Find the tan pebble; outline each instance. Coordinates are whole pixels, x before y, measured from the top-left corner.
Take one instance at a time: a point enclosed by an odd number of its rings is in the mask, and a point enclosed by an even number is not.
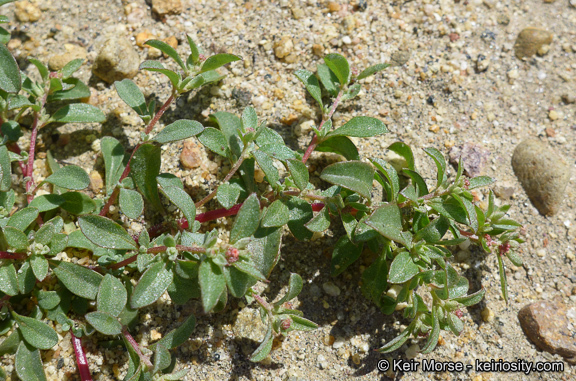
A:
[[[135,41],[137,46],[141,48],[142,48],[146,47],[145,42],[151,39],[155,39],[155,36],[147,30],[143,30],[145,31],[138,33],[135,37]]]
[[[437,133],[439,130],[440,129],[438,125],[436,124],[435,124],[431,126],[430,125],[429,130],[435,133]]]
[[[175,36],[171,36],[167,38],[162,41],[164,42],[173,48],[176,49],[178,45],[178,41]]]
[[[181,0],[152,0],[152,10],[161,17],[167,15],[173,15],[180,14],[183,8]]]
[[[120,370],[118,364],[114,363],[116,364],[113,364],[113,373],[115,377],[116,378],[118,379],[120,375]]]
[[[294,19],[299,20],[305,17],[305,13],[301,8],[297,8],[295,7],[290,10],[292,10],[292,14],[294,18]]]
[[[263,171],[261,169],[257,168],[254,173],[254,178],[257,183],[260,183],[264,181],[265,175]]]
[[[470,119],[473,120],[477,119],[477,112],[475,111],[470,115]]]
[[[192,140],[188,140],[184,142],[184,147],[180,156],[180,162],[185,169],[192,169],[200,167],[202,163],[201,147],[197,143]]]
[[[493,311],[488,307],[486,307],[481,311],[481,315],[484,322],[492,322],[494,319],[495,315]]]
[[[154,341],[158,340],[162,338],[162,334],[156,330],[154,329],[153,328],[150,332],[150,337],[152,341]]]
[[[553,37],[551,33],[545,30],[537,28],[530,27],[522,30],[517,37],[514,47],[516,57],[520,59],[534,56],[543,45],[549,45],[552,41]]]
[[[274,51],[277,58],[281,59],[288,56],[290,54],[291,54],[294,47],[292,40],[289,36],[284,36],[274,44]]]
[[[331,346],[333,345],[335,341],[335,337],[331,335],[327,335],[324,337],[324,341],[323,341],[326,346]]]
[[[283,99],[284,97],[284,93],[281,89],[277,88],[275,89],[274,90],[274,96],[279,99]]]
[[[81,59],[86,60],[87,56],[87,50],[79,45],[71,44],[65,44],[66,52],[62,54],[52,56],[49,60],[48,65],[50,70],[55,71],[61,70],[67,63],[73,60],[77,59]]]
[[[448,140],[444,142],[444,146],[447,148],[452,148],[455,144],[455,142],[450,140]]]
[[[312,46],[313,54],[319,57],[323,55],[324,51],[324,47],[320,44],[315,44]]]
[[[294,53],[292,53],[285,57],[285,61],[288,63],[294,63],[298,61],[298,55]]]
[[[34,3],[27,1],[20,1],[15,3],[15,15],[19,22],[34,22],[39,20],[42,13],[38,5]]]
[[[295,114],[291,114],[281,119],[281,122],[285,125],[290,126],[294,123],[298,121],[298,116]]]
[[[551,110],[548,115],[549,119],[553,121],[557,120],[559,117],[559,115],[557,111],[555,110]]]
[[[537,53],[539,56],[543,56],[547,54],[548,53],[550,49],[550,45],[543,45],[538,49]]]
[[[331,12],[337,12],[341,10],[341,6],[339,3],[331,1],[332,2],[328,2],[327,7],[328,5],[328,10]]]
[[[439,336],[438,341],[438,345],[442,346],[446,344],[445,339],[441,336]]]
[[[352,356],[352,360],[354,364],[359,365],[360,365],[361,361],[360,355],[357,353],[356,353]]]
[[[546,135],[549,137],[555,137],[556,135],[556,131],[551,127],[547,127],[545,130]]]
[[[90,174],[90,188],[94,193],[98,193],[102,190],[103,186],[103,181],[102,177],[98,171],[92,171]]]

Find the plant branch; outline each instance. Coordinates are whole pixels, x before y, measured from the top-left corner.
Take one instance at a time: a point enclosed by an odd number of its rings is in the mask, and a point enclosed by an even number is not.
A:
[[[21,260],[26,258],[27,256],[26,254],[22,253],[13,253],[2,251],[0,251],[0,259],[12,259]]]
[[[137,353],[143,363],[151,369],[153,366],[151,362],[149,357],[144,355],[141,351],[139,345],[131,335],[128,331],[126,327],[123,327],[122,332],[122,333],[124,337]]]
[[[87,360],[84,349],[82,345],[81,338],[76,337],[70,329],[71,340],[74,350],[79,373],[82,381],[92,381],[92,377],[89,368]]]

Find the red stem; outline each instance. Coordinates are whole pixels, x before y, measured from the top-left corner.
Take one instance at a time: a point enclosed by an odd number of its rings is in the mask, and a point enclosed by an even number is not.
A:
[[[140,349],[139,345],[127,330],[124,326],[122,332],[123,335],[129,343],[134,349],[144,364],[150,368],[154,367],[153,366],[149,358],[142,353]]]
[[[30,146],[29,152],[28,163],[26,167],[26,172],[25,177],[28,177],[29,179],[26,184],[26,193],[30,192],[30,187],[34,184],[33,175],[33,166],[35,154],[35,147],[36,143],[37,135],[38,116],[36,114],[32,127]],[[27,197],[28,204],[32,201],[34,197],[31,193]]]
[[[81,338],[76,337],[70,329],[70,331],[72,340],[72,344],[74,348],[76,360],[80,377],[82,381],[92,381],[92,377],[89,368],[87,360],[84,349],[82,346]]]
[[[0,259],[12,259],[21,260],[27,258],[27,255],[23,253],[13,253],[2,251],[0,251]]]

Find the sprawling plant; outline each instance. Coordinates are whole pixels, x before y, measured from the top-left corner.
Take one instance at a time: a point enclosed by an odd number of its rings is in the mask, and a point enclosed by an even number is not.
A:
[[[227,53],[206,57],[189,37],[190,54],[183,60],[171,46],[154,39],[146,43],[172,58],[180,70],[172,71],[157,61],[144,61],[140,68],[167,76],[173,90],[161,107],[146,99],[134,81],[127,79],[114,83],[119,96],[140,116],[144,127],[139,141],[128,153],[117,139],[107,136],[100,139],[105,173],[105,197],[94,199],[82,192],[91,183],[87,172],[75,165],[61,166],[47,151],[46,160],[51,174],[38,184],[34,179],[37,131],[64,123],[104,123],[105,117],[98,108],[78,101],[90,96],[89,88],[73,75],[83,62],[76,59],[57,72],[50,72],[40,60],[28,59],[38,69],[37,81],[22,73],[5,45],[5,34],[0,29],[0,120],[2,138],[0,149],[0,334],[7,336],[0,345],[0,354],[15,353],[15,369],[21,380],[45,380],[40,352],[58,345],[57,331],[69,331],[82,380],[91,379],[81,339],[88,335],[121,337],[130,355],[126,379],[180,379],[186,371],[175,372],[170,350],[185,342],[195,330],[195,316],[188,316],[178,327],[145,349],[131,336],[140,310],[167,296],[177,305],[199,297],[206,313],[223,310],[230,295],[258,305],[267,330],[263,341],[250,358],[259,362],[270,353],[275,336],[317,327],[290,303],[300,293],[303,283],[299,275],[292,273],[285,294],[279,300],[269,301],[253,287],[260,281],[266,282],[281,255],[281,243],[285,225],[297,240],[308,240],[332,227],[344,233],[334,246],[330,273],[337,277],[366,252],[374,261],[362,274],[362,292],[386,314],[402,309],[412,323],[397,337],[380,349],[383,353],[397,349],[411,336],[429,336],[422,352],[430,352],[437,344],[440,330],[449,330],[458,335],[464,329],[459,309],[481,301],[484,289],[468,295],[469,283],[452,265],[449,247],[469,240],[497,254],[503,294],[507,297],[503,257],[518,265],[522,262],[512,249],[521,242],[517,230],[519,224],[505,217],[509,206],[496,207],[490,191],[487,211],[475,204],[472,190],[493,183],[490,177],[465,178],[460,164],[455,178],[449,178],[444,156],[433,147],[424,150],[437,166],[437,180],[431,187],[416,170],[412,149],[400,141],[387,147],[405,159],[402,165],[396,167],[378,157],[363,161],[351,137],[371,137],[389,132],[378,118],[355,116],[341,126],[333,126],[332,116],[340,104],[359,95],[361,80],[389,66],[381,63],[358,73],[341,54],[328,54],[315,73],[299,69],[295,74],[319,106],[322,116],[305,151],[291,150],[280,135],[257,118],[256,110],[248,106],[239,117],[229,112],[216,112],[209,117],[214,127],[205,127],[195,120],[178,120],[157,131],[157,123],[178,96],[222,79],[217,68],[241,58]],[[209,194],[195,203],[178,177],[161,171],[161,145],[193,137],[229,163],[230,171]],[[338,153],[344,160],[325,166],[321,172],[322,188],[312,185],[307,162],[314,151]],[[160,224],[149,218],[140,232],[127,230],[133,220],[141,221],[145,206],[163,216]],[[206,222],[233,217],[234,221],[224,238],[217,229],[208,230]],[[20,149],[22,124],[31,131],[28,150]],[[375,180],[381,190],[382,200],[373,199]],[[255,182],[255,171],[264,173],[264,184]],[[167,213],[166,205],[173,204],[179,212]],[[206,213],[196,213],[199,207],[207,207]]]

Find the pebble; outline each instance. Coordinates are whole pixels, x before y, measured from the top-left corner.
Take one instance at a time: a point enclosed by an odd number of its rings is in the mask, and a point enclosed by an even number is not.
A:
[[[557,213],[564,197],[564,191],[570,177],[570,169],[564,159],[552,151],[548,145],[534,138],[530,138],[523,141],[515,148],[512,159],[512,165],[515,173],[531,201],[541,214],[550,216]]]
[[[72,44],[64,44],[65,49],[67,50],[65,53],[52,56],[49,60],[48,64],[50,71],[57,71],[61,69],[69,62],[75,59],[82,59],[85,61],[87,57],[87,53],[86,49],[78,45]]]
[[[566,104],[572,104],[576,103],[576,95],[567,93],[568,94],[563,94],[561,98],[562,98],[562,101]]]
[[[523,29],[519,34],[514,45],[515,52],[515,56],[519,59],[531,57],[535,55],[543,45],[549,45],[552,41],[553,37],[551,33],[545,30],[532,27]]]
[[[527,337],[540,349],[553,354],[558,354],[564,357],[566,361],[572,364],[576,364],[576,342],[573,338],[568,327],[567,310],[566,305],[559,301],[538,301],[522,308],[518,314],[518,318],[521,326]]]
[[[324,52],[324,47],[320,44],[314,44],[312,47],[313,54],[319,57],[323,56]]]
[[[244,338],[260,342],[263,340],[266,330],[266,328],[262,322],[259,311],[256,309],[248,308],[244,308],[239,312],[232,329],[235,335],[239,338]]]
[[[137,74],[140,60],[139,56],[127,39],[123,37],[112,37],[106,41],[98,54],[94,63],[93,70],[94,74],[103,80],[109,83],[126,78],[132,78]]]
[[[407,63],[411,56],[411,52],[408,50],[399,50],[395,52],[394,52],[391,57],[391,62],[392,66],[401,66]]]
[[[405,352],[405,354],[408,360],[412,359],[418,356],[419,351],[420,353],[420,348],[418,344],[412,344]]]
[[[181,0],[152,0],[152,10],[161,17],[168,15],[176,15],[182,13],[183,8]]]
[[[332,12],[337,12],[341,10],[341,6],[339,3],[331,1],[332,2],[328,2],[327,6],[329,11]]]
[[[320,355],[317,356],[318,367],[321,369],[327,369],[329,364],[328,363],[325,357],[325,356],[320,354]]]
[[[289,36],[283,36],[280,40],[276,41],[274,45],[274,51],[277,58],[281,59],[287,57],[293,50],[294,46],[292,40]]]
[[[479,144],[472,142],[467,142],[462,145],[452,147],[449,153],[449,159],[451,164],[456,168],[461,157],[464,173],[470,177],[475,177],[483,174],[491,152]]]
[[[335,297],[339,296],[341,293],[341,289],[332,282],[324,282],[322,286],[325,293],[330,296]]]
[[[200,167],[202,163],[201,147],[193,140],[191,139],[184,142],[184,147],[180,155],[180,162],[185,169],[194,169]]]
[[[486,56],[482,55],[478,55],[476,63],[476,68],[478,72],[483,72],[487,70],[489,66],[490,62],[488,58]]]
[[[508,183],[501,183],[503,184],[499,184],[495,185],[493,189],[496,196],[501,199],[504,200],[509,200],[513,198],[515,193],[515,187],[512,185]]]
[[[494,320],[495,316],[495,315],[491,308],[487,306],[481,311],[481,315],[484,322],[491,322]]]
[[[41,10],[36,2],[23,1],[19,1],[15,3],[15,9],[14,13],[18,21],[23,22],[35,22],[39,20],[42,14]]]
[[[90,176],[90,188],[94,193],[98,193],[102,190],[103,186],[103,181],[102,177],[98,171],[91,171]]]
[[[551,121],[555,121],[555,120],[559,119],[559,113],[555,110],[550,110],[548,114],[548,116]]]

